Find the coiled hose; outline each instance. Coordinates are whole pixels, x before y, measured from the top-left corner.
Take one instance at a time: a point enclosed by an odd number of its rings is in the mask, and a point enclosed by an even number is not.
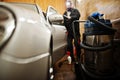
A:
[[[113,44],[109,43],[107,45],[99,47],[95,47],[91,46],[93,47],[85,45],[83,42],[83,40],[80,44],[82,48],[93,51],[100,51],[108,49],[112,47],[112,45]],[[101,22],[97,20],[90,16],[88,16],[88,20],[89,20],[95,23],[100,25],[101,26],[105,27],[107,29],[111,32],[111,31],[115,33],[116,31],[116,29],[112,28],[105,24],[104,24]]]

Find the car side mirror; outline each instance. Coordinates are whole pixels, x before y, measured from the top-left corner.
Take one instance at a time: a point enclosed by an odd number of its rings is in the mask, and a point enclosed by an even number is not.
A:
[[[48,17],[48,18],[50,22],[50,23],[55,24],[62,24],[63,22],[63,16],[59,14],[53,14]]]

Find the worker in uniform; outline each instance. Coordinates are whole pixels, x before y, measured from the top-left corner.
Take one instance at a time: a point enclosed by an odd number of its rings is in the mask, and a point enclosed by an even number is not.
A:
[[[66,4],[66,10],[63,15],[64,19],[64,24],[67,30],[67,54],[71,54],[70,55],[72,59],[72,61],[75,61],[73,51],[73,41],[74,37],[72,25],[73,21],[78,20],[79,20],[80,16],[80,12],[76,9],[74,8],[72,2],[71,1],[67,1]],[[80,41],[80,36],[79,27],[79,23],[74,23],[74,27],[76,35],[75,33],[75,35],[79,44]],[[79,56],[80,56],[80,54],[76,55]]]

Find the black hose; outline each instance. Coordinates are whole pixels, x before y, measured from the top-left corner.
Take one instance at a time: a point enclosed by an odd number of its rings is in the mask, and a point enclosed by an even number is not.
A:
[[[82,41],[80,44],[81,47],[87,50],[94,51],[102,51],[108,49],[112,47],[112,44],[110,43],[104,46],[99,47],[93,46],[92,47],[90,46],[85,45]]]
[[[95,23],[105,27],[106,28],[114,32],[118,31],[117,30],[111,27],[110,27],[107,25],[97,20],[90,16],[88,16],[88,20],[89,20]]]

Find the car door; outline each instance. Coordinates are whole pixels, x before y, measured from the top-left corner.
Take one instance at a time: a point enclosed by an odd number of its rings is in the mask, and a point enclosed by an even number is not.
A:
[[[62,23],[63,22],[63,18],[61,14],[60,14],[51,6],[49,6],[47,10],[47,16],[46,14],[47,22],[51,25],[51,29],[53,37],[53,55],[54,59],[53,57],[53,63],[54,63],[58,60],[65,54],[67,42],[66,43],[67,39],[66,41],[67,38],[66,33],[67,31],[65,27]]]

